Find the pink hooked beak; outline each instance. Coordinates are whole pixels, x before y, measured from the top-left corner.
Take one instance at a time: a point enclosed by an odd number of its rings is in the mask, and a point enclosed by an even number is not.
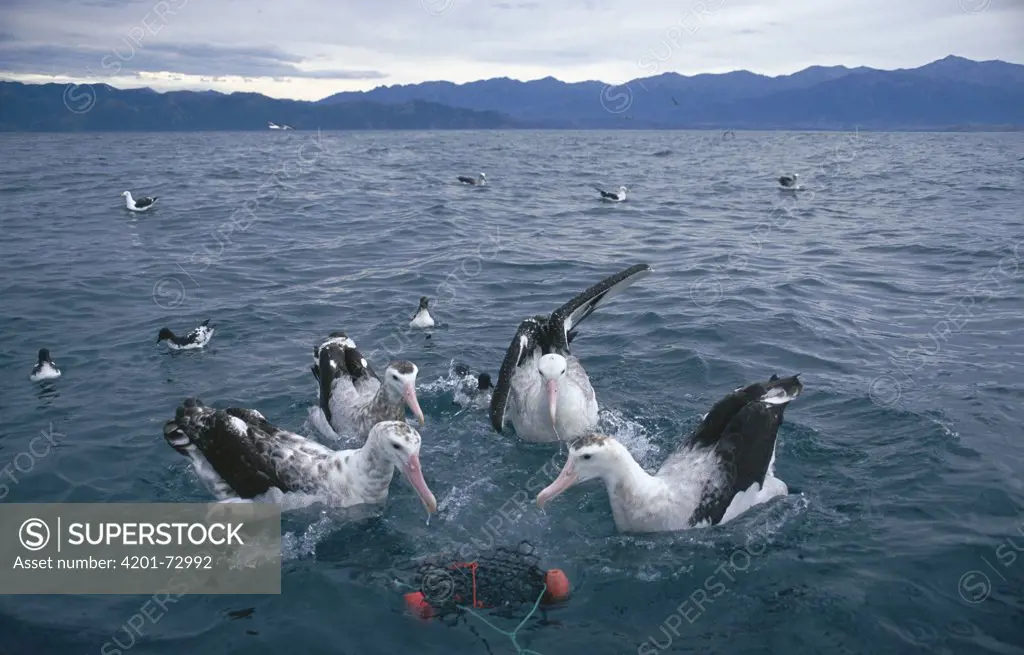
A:
[[[558,401],[558,381],[554,379],[546,381],[550,417],[551,419],[552,425],[557,431],[556,417]]]
[[[543,509],[546,504],[559,495],[574,485],[578,479],[578,475],[575,470],[573,465],[573,461],[570,456],[559,475],[551,484],[539,492],[536,498],[536,503],[539,508]]]
[[[403,468],[403,473],[410,482],[429,514],[435,513],[437,509],[437,504],[434,496],[427,485],[423,476],[418,455],[413,453],[409,458]]]
[[[425,422],[423,413],[419,405],[415,389],[413,384],[407,384],[403,393],[403,399],[419,422],[420,426],[424,426]]]

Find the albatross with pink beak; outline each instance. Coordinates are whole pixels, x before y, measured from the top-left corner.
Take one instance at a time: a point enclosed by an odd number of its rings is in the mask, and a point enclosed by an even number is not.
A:
[[[782,379],[773,375],[768,381],[754,384],[736,390],[714,405],[697,428],[653,475],[646,472],[623,445],[608,436],[586,435],[571,443],[567,461],[557,479],[537,495],[536,502],[541,508],[576,484],[593,479],[604,481],[616,527],[621,532],[645,533],[678,530],[726,522],[753,506],[789,492],[786,484],[775,477],[775,445],[785,406],[801,393],[803,386],[796,375]]]
[[[549,442],[574,439],[592,430],[598,423],[598,404],[594,390],[582,365],[568,348],[577,333],[577,326],[603,303],[651,272],[651,267],[639,263],[592,286],[547,316],[536,316],[521,323],[506,353],[491,400],[490,415],[493,428],[500,433],[508,419],[521,439],[534,442]]]
[[[377,374],[356,347],[354,341],[343,332],[335,332],[324,342],[313,349],[312,372],[318,383],[320,409],[336,434],[365,439],[373,426],[382,421],[404,421],[407,406],[422,427],[425,421],[416,393],[417,366],[407,361],[395,361],[388,365],[382,377]]]
[[[403,421],[384,421],[373,426],[364,445],[357,449],[334,451],[316,442],[272,425],[257,410],[236,408],[216,409],[206,407],[200,400],[189,398],[177,409],[175,418],[164,425],[164,435],[169,444],[192,461],[197,474],[221,503],[251,500],[275,488],[283,492],[299,492],[318,496],[332,506],[345,507],[386,502],[394,472],[397,468],[409,482],[429,514],[436,512],[437,503],[424,478],[419,457],[421,438],[417,431]]]

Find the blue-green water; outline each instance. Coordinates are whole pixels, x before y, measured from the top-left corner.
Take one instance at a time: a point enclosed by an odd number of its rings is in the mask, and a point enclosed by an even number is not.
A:
[[[347,330],[378,365],[396,353],[419,364],[424,471],[442,509],[428,525],[409,485],[396,482],[381,516],[356,521],[316,508],[288,514],[281,596],[188,596],[133,632],[126,625],[147,598],[124,596],[0,596],[0,653],[89,654],[123,652],[164,654],[363,653],[515,653],[510,641],[471,618],[453,627],[411,620],[391,579],[414,558],[443,550],[531,540],[547,566],[563,568],[575,586],[571,602],[524,626],[519,643],[543,654],[687,652],[702,653],[1024,653],[1024,405],[1023,255],[1024,139],[1020,134],[876,134],[616,132],[348,133],[269,132],[226,134],[0,135],[0,458],[6,502],[208,501],[188,462],[166,445],[160,429],[183,398],[194,394],[210,405],[254,407],[282,427],[314,436],[306,415],[317,395],[309,367],[311,348],[333,330]],[[453,405],[452,359],[494,373],[521,318],[547,312],[606,275],[642,261],[656,272],[587,320],[575,345],[597,389],[604,424],[647,468],[656,467],[715,400],[736,387],[774,374],[802,373],[806,392],[791,405],[779,435],[776,472],[794,491],[723,526],[668,535],[618,536],[603,489],[594,484],[571,490],[544,512],[500,513],[514,495],[562,466],[557,450],[494,434],[484,413]],[[160,327],[184,331],[210,317],[218,330],[206,351],[173,354],[153,342]],[[420,295],[432,296],[442,328],[429,341],[404,329]],[[49,388],[27,380],[39,347],[48,347],[65,375]],[[161,196],[157,209],[141,216],[125,212],[120,192]],[[602,206],[590,184],[631,187],[628,203]],[[51,426],[58,445],[43,456],[24,457],[33,439]],[[804,193],[780,195],[774,178],[784,171],[800,172]],[[453,176],[483,171],[492,183],[482,190],[455,186]],[[252,607],[251,617],[234,621],[226,612]]]

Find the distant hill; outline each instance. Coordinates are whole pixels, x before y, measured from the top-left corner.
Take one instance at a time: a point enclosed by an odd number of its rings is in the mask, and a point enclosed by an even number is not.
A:
[[[267,130],[269,121],[291,126],[295,129],[490,129],[514,126],[510,119],[495,112],[480,112],[418,100],[386,105],[362,100],[332,106],[300,101],[273,99],[259,94],[180,91],[161,93],[148,89],[121,90],[102,84],[76,87],[58,84],[31,85],[13,82],[0,82],[0,131],[193,131],[216,130]]]
[[[458,85],[446,81],[375,88],[371,91],[338,93],[319,102],[330,105],[358,101],[399,103],[417,99],[481,111],[499,111],[525,123],[555,127],[603,128],[620,127],[674,128],[821,129],[944,129],[954,126],[991,126],[1024,125],[1024,66],[1000,61],[979,62],[950,56],[918,68],[887,71],[868,68],[826,67],[814,66],[790,75],[770,77],[745,71],[687,76],[671,73],[636,79],[614,88],[600,82],[563,83],[550,77],[528,82],[499,78]]]
[[[879,69],[813,66],[793,74],[771,77],[746,71],[686,76],[670,72],[613,86],[597,81],[565,83],[551,77],[527,82],[498,78],[462,84],[438,82],[380,87],[364,92],[345,92],[314,102],[273,99],[259,94],[179,91],[160,94],[150,89],[121,90],[105,85],[74,87],[0,82],[0,131],[173,130],[264,130],[270,121],[300,129],[409,129],[596,128],[866,130],[1010,130],[1024,128],[1024,66],[1000,61],[977,61],[951,56],[917,68],[886,71]]]

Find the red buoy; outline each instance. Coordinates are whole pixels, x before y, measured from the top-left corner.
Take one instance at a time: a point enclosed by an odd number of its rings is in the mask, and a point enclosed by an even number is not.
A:
[[[567,577],[561,569],[549,569],[545,575],[545,582],[547,589],[543,601],[547,603],[554,603],[564,601],[569,597],[570,589],[570,585]]]
[[[404,594],[407,609],[414,615],[423,620],[428,620],[433,617],[434,612],[432,606],[426,601],[423,593],[419,591]]]

